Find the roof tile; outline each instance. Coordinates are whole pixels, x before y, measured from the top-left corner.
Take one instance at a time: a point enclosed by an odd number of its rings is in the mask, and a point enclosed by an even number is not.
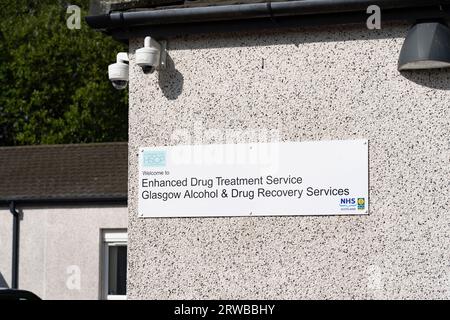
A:
[[[107,143],[105,144],[55,145],[45,146],[17,147],[0,148],[0,201],[41,200],[116,199],[126,199],[127,195],[128,169],[128,148],[127,143]]]

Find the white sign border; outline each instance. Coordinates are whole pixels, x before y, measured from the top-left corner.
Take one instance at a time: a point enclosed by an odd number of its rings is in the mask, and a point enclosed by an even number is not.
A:
[[[308,214],[270,214],[250,212],[251,213],[234,214],[206,215],[207,214],[191,215],[174,214],[173,216],[165,215],[158,215],[152,216],[141,212],[140,205],[140,190],[142,163],[141,155],[145,150],[154,149],[166,150],[175,147],[203,147],[226,146],[228,144],[216,144],[194,145],[176,145],[145,147],[139,147],[138,176],[139,187],[138,188],[138,219],[172,219],[205,218],[232,218],[265,217],[269,218],[278,217],[286,217],[290,218],[297,217],[322,217],[361,216],[368,216],[371,214],[370,207],[370,141],[367,139],[343,139],[341,140],[319,140],[297,141],[289,141],[262,143],[262,144],[273,144],[271,143],[281,144],[321,143],[346,142],[361,142],[366,148],[365,152],[367,153],[367,191],[366,206],[364,211],[343,211],[338,213]],[[240,145],[253,146],[261,144],[261,143],[237,143],[232,146]]]

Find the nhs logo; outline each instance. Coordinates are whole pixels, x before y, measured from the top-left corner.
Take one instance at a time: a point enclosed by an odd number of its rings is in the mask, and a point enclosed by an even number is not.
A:
[[[143,156],[143,164],[144,168],[165,167],[166,165],[166,151],[144,151]]]
[[[356,203],[356,199],[354,198],[344,198],[342,199],[341,200],[341,205],[355,205]]]
[[[357,208],[357,202],[355,198],[341,198],[340,201],[340,206],[342,211],[355,211]]]
[[[350,211],[357,210],[365,210],[366,208],[366,203],[365,198],[341,198],[340,200],[340,204],[341,210],[352,210]]]

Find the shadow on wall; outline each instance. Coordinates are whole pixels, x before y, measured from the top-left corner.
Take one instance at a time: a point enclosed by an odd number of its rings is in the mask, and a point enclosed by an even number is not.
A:
[[[168,54],[167,58],[167,62],[166,69],[159,72],[159,85],[165,97],[170,100],[176,100],[183,90],[184,78],[182,74],[177,70],[172,58]]]
[[[450,90],[450,69],[440,69],[438,70],[423,70],[407,71],[401,72],[402,76],[411,81],[417,84],[431,88],[439,90]]]
[[[336,42],[404,38],[406,35],[410,25],[406,24],[393,24],[386,24],[385,29],[379,30],[368,30],[360,27],[352,26],[338,26],[333,29],[323,27],[319,27],[266,31],[262,39],[260,33],[249,32],[218,34],[212,41],[209,35],[200,35],[188,37],[186,41],[177,41],[172,44],[174,46],[169,50],[194,50],[204,48],[206,44],[209,48],[267,46],[285,44],[292,44],[298,47],[299,46],[306,43],[323,42]],[[401,73],[404,78],[423,86],[439,90],[450,90],[450,69],[443,69],[441,70],[407,71]],[[183,75],[178,71],[172,58],[168,54],[166,69],[159,72],[159,85],[165,97],[169,100],[175,100],[180,96],[183,91],[184,79]],[[398,59],[398,56],[393,56],[392,59]]]
[[[0,273],[0,288],[9,288],[9,286],[5,279],[4,278],[1,272]]]
[[[360,41],[405,38],[411,25],[404,23],[384,23],[381,30],[368,30],[365,25],[336,25],[315,27],[284,28],[269,30],[256,30],[222,33],[215,33],[213,37],[209,34],[201,34],[188,36],[179,38],[180,41],[170,42],[170,50],[194,50],[208,48],[226,48],[230,47],[239,48],[268,46],[287,45],[291,44],[298,47],[304,44],[313,43],[335,43],[350,41]]]
[[[172,50],[194,50],[206,47],[210,48],[233,47],[245,47],[279,45],[288,43],[299,46],[305,43],[316,42],[336,42],[379,39],[405,37],[409,25],[393,25],[391,29],[370,31],[353,26],[340,26],[333,29],[321,27],[275,30],[266,30],[263,34],[255,31],[218,34],[213,38],[209,35],[195,35],[180,41],[171,42],[168,52]],[[164,96],[169,100],[176,100],[183,93],[184,77],[177,69],[174,62],[171,57],[167,54],[167,64],[166,69],[159,72],[158,84]],[[435,80],[430,78],[429,82],[431,86]]]

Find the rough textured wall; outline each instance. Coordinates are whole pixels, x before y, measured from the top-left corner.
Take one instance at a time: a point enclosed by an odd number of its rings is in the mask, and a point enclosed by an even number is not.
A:
[[[301,30],[286,32],[187,37],[169,40],[171,62],[168,70],[146,76],[132,61],[130,80],[130,171],[129,231],[130,245],[128,294],[130,298],[187,299],[213,299],[396,298],[450,298],[450,238],[449,195],[450,71],[425,71],[401,75],[397,70],[397,60],[408,26],[386,26],[381,32],[350,28]],[[195,132],[194,123],[205,129],[279,129],[282,141],[298,141],[364,138],[370,139],[370,217],[293,217],[169,219],[137,219],[138,147],[174,144],[171,134],[182,127]],[[131,42],[132,60],[135,49],[143,45],[142,38]]]
[[[34,208],[23,208],[23,218],[20,225],[19,280],[19,288],[32,291],[43,299],[72,300],[95,300],[99,298],[100,290],[100,267],[101,229],[127,229],[127,207],[107,207],[101,206],[92,208],[82,207],[75,208],[59,207],[42,209]],[[7,285],[11,283],[11,255],[12,221],[11,215],[8,210],[1,209],[0,214],[0,273],[4,278]],[[76,287],[77,283],[70,280],[77,279],[70,276],[80,274],[80,288]],[[2,280],[0,276],[0,287],[2,287]]]

